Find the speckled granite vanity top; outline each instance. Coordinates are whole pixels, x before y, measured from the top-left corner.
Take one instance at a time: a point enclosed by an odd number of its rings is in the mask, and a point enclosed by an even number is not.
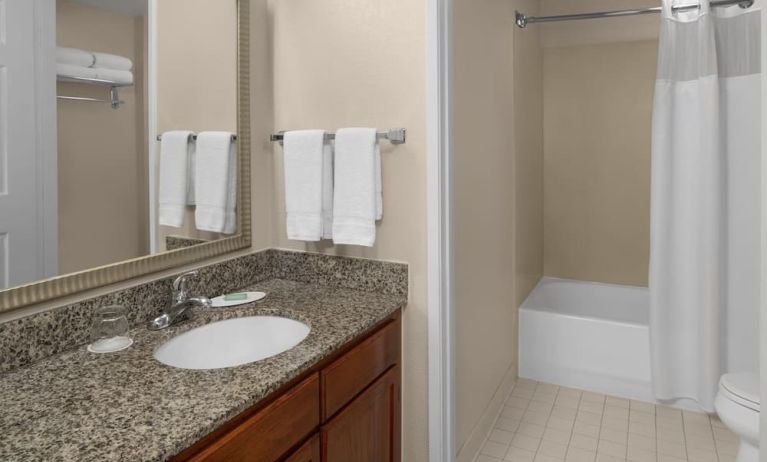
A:
[[[109,355],[95,355],[87,352],[85,346],[43,360],[0,376],[0,461],[161,461],[181,451],[311,367],[335,350],[405,305],[406,296],[361,291],[275,279],[257,283],[251,288],[268,292],[268,297],[260,302],[235,308],[197,311],[193,321],[159,332],[150,332],[141,327],[132,331],[135,343],[129,350]],[[312,328],[309,336],[296,348],[266,360],[234,368],[205,371],[174,369],[153,359],[153,349],[175,335],[211,321],[256,314],[275,314],[305,322]]]

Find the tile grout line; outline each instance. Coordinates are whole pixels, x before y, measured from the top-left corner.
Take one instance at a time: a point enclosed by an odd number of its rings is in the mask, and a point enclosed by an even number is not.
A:
[[[565,461],[566,461],[570,452],[572,440],[575,433],[575,424],[577,420],[577,415],[579,407],[580,409],[580,404],[582,400],[583,393],[581,391],[578,398],[578,403],[576,406],[575,414],[576,413],[575,417],[573,420],[573,424],[570,430],[570,436],[568,440],[565,456]],[[557,399],[561,391],[563,387],[560,387],[557,394]],[[595,453],[595,459],[596,457],[596,451]],[[556,404],[556,399],[555,402]]]
[[[482,451],[488,441],[494,430],[496,430],[498,421],[502,415],[503,409],[506,405],[507,402],[512,395],[517,386],[518,380],[517,379],[509,392],[504,398],[501,405],[501,410],[498,414],[494,420],[489,432],[484,439],[477,452],[473,458],[472,457],[472,462],[476,462],[478,458],[482,455]]]
[[[540,450],[541,445],[543,441],[543,434],[542,434],[540,439],[539,439],[537,447],[534,453],[533,459],[534,461],[537,457]],[[530,404],[534,399],[535,397],[535,393],[540,385],[541,382],[536,381],[535,383],[535,387],[533,393],[533,395],[528,403],[528,409]],[[545,421],[543,425],[544,431],[545,434],[546,425],[549,417],[547,417],[546,422]],[[523,418],[524,420],[524,416],[523,414]]]

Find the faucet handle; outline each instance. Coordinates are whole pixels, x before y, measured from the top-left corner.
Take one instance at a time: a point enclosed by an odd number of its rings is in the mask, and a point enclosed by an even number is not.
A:
[[[183,274],[179,276],[174,280],[173,284],[173,288],[174,292],[186,292],[187,290],[188,279],[198,276],[199,272],[195,270]]]

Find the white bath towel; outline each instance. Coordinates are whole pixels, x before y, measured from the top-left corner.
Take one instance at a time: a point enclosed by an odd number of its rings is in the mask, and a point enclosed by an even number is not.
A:
[[[133,68],[133,63],[129,58],[113,54],[97,52],[93,52],[94,61],[92,67],[116,70],[131,71]]]
[[[196,228],[200,230],[230,234],[236,233],[237,170],[236,150],[233,141],[233,132],[214,132],[199,132],[197,139],[195,155],[195,194],[196,210],[195,214]]]
[[[324,174],[326,154],[325,130],[301,130],[285,132],[283,145],[284,155],[284,170],[286,213],[286,226],[288,239],[303,241],[320,241],[324,234],[323,205],[325,178]]]
[[[57,47],[56,52],[56,62],[60,64],[66,64],[84,67],[91,67],[95,62],[95,57],[93,53],[81,49],[62,47]]]
[[[96,72],[96,78],[109,81],[121,85],[132,85],[134,82],[134,76],[132,71],[124,70],[104,69],[100,68],[96,68],[92,69]]]
[[[62,77],[84,78],[91,79],[97,78],[97,74],[96,70],[91,68],[70,64],[57,63],[56,67],[57,71],[57,76]]]
[[[159,197],[159,221],[162,226],[181,227],[183,224],[189,185],[189,162],[194,145],[190,141],[192,131],[170,131],[162,134],[160,150]]]
[[[378,194],[381,171],[377,159],[381,159],[378,153],[376,128],[348,128],[339,130],[336,135],[335,148],[335,172],[334,195],[333,241],[338,244],[360,245],[369,247],[374,245],[376,236],[375,220],[380,214]]]

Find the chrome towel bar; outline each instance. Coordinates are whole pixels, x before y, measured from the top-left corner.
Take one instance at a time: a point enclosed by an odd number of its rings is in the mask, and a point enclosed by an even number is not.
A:
[[[193,134],[189,136],[192,141],[196,141],[198,137],[197,134]],[[232,135],[231,137],[231,141],[233,142],[237,141],[238,138],[237,135]],[[159,134],[156,137],[157,142],[162,140],[162,136],[163,135]]]
[[[377,133],[377,138],[387,140],[394,144],[402,144],[406,143],[407,131],[405,128],[395,128],[387,131]],[[272,134],[269,141],[283,143],[285,131],[281,131],[276,134]],[[335,133],[327,133],[325,136],[327,140],[335,140]]]

